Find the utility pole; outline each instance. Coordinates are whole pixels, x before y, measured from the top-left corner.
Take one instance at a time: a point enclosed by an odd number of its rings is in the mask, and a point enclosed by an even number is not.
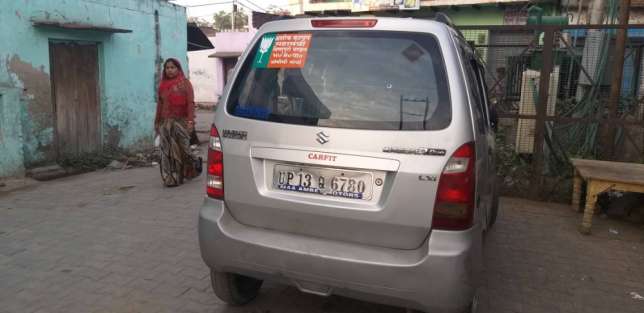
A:
[[[589,29],[587,35],[582,54],[581,66],[586,70],[579,73],[578,86],[576,95],[576,99],[578,102],[582,100],[595,82],[597,75],[601,48],[604,44],[605,38],[605,32],[601,29]],[[593,25],[603,24],[605,5],[605,0],[592,0],[589,3],[589,18],[586,23]]]
[[[608,120],[603,123],[601,140],[600,155],[601,159],[611,159],[615,158],[615,147],[614,143],[616,132],[616,126],[614,122],[617,117],[622,84],[625,50],[627,35],[627,27],[619,28],[616,35],[614,61],[611,82],[611,86],[608,107]],[[629,16],[630,0],[622,0],[620,4],[619,19],[619,24],[626,25],[629,23]]]
[[[231,24],[232,31],[235,31],[235,16],[237,9],[236,1],[234,0],[232,2],[232,12],[231,16],[232,26]]]
[[[532,170],[533,172],[532,183],[533,188],[532,193],[532,198],[538,198],[543,188],[544,151],[543,147],[545,135],[548,99],[551,74],[553,69],[554,49],[554,38],[555,28],[551,27],[546,27],[544,33],[543,46],[542,65],[539,78],[539,84],[538,103],[536,103],[537,117],[535,121],[534,148]]]

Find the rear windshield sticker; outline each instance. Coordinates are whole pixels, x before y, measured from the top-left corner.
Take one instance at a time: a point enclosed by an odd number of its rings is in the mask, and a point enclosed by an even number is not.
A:
[[[277,34],[271,33],[263,36],[260,42],[260,45],[255,57],[253,65],[254,68],[303,68],[306,62],[309,47],[311,42],[312,34],[308,33],[287,33]]]

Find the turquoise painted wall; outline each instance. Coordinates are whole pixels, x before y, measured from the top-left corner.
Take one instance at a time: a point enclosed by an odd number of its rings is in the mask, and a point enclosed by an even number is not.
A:
[[[51,100],[49,41],[76,41],[97,43],[99,48],[100,96],[102,123],[103,146],[112,145],[127,149],[136,149],[151,144],[153,136],[153,119],[155,111],[155,52],[155,11],[159,12],[160,39],[160,58],[176,57],[185,65],[187,55],[186,14],[184,8],[158,0],[15,0],[0,6],[0,43],[0,92],[2,100],[0,106],[0,176],[19,175],[24,168],[53,161],[56,156],[53,143],[54,137],[53,110]],[[32,26],[31,19],[45,19],[64,22],[72,22],[128,29],[133,33],[114,34],[92,31],[75,31]]]
[[[450,17],[455,25],[503,25],[504,21],[504,11],[498,7],[490,6],[484,6],[478,9],[464,6],[456,10],[447,10],[446,12]],[[481,45],[485,45],[489,43],[489,32],[486,30],[468,30],[462,32],[466,40],[475,42],[475,44]],[[487,50],[478,51],[483,60],[487,59]]]
[[[0,87],[0,177],[5,176],[13,176],[22,174],[24,170],[24,160],[22,146],[22,134],[21,115],[20,108],[13,103],[19,103],[19,91],[13,88]]]

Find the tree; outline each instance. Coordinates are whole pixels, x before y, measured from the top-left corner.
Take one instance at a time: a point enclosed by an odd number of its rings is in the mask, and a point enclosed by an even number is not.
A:
[[[193,23],[197,25],[199,27],[210,27],[213,25],[211,25],[212,23],[202,18],[196,17],[191,17],[187,19],[189,23]]]
[[[226,11],[220,11],[216,13],[215,13],[213,17],[214,21],[213,27],[217,30],[220,31],[226,29],[231,29],[231,19],[230,14],[225,12]]]
[[[248,14],[247,14],[243,11],[238,11],[236,12],[235,13],[235,29],[242,30],[247,30],[248,26]]]
[[[232,30],[232,16],[230,12],[220,11],[214,14],[213,19],[214,17],[214,22],[213,26],[217,31]],[[235,30],[243,30],[247,29],[248,25],[248,16],[245,12],[241,11],[237,11],[235,14]]]

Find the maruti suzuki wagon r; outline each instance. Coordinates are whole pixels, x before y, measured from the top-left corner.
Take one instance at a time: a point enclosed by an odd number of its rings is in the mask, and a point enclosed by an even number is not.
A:
[[[303,292],[326,296],[335,294],[428,312],[470,312],[476,309],[477,280],[481,268],[483,235],[496,219],[498,199],[495,181],[494,138],[489,113],[483,66],[466,39],[448,23],[418,19],[349,17],[345,18],[302,18],[265,23],[241,57],[222,96],[210,134],[206,197],[199,215],[199,240],[203,259],[210,268],[213,288],[217,296],[229,304],[242,305],[255,298],[264,280],[291,284]]]

